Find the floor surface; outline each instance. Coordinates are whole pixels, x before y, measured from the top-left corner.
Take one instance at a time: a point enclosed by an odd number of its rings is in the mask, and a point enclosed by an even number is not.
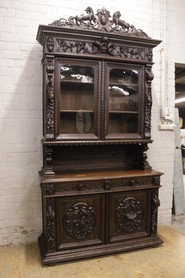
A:
[[[135,251],[109,256],[93,259],[84,260],[47,267],[41,266],[40,260],[40,256],[37,244],[0,247],[0,278],[7,278],[75,278],[137,278],[185,278],[185,235],[181,234],[169,227],[159,227],[158,234],[164,242],[162,245],[156,248],[149,248],[137,251]]]

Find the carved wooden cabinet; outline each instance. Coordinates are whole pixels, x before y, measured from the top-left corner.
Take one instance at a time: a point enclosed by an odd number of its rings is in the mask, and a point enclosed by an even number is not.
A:
[[[40,25],[38,30],[37,39],[43,47],[43,166],[41,173],[42,205],[43,217],[43,232],[39,239],[40,250],[43,264],[49,264],[91,257],[158,245],[162,242],[157,235],[157,218],[159,202],[158,195],[161,173],[153,170],[147,160],[146,152],[151,141],[151,108],[152,104],[151,83],[153,78],[152,69],[152,49],[161,42],[148,37],[146,33],[121,19],[121,12],[115,12],[112,17],[106,9],[99,9],[95,15],[92,9],[88,7],[85,14],[80,16],[71,16],[68,20],[64,19],[57,20],[48,26]]]

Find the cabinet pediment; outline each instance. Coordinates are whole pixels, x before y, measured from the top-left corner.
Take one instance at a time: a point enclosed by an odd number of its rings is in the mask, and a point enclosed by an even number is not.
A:
[[[53,21],[50,25],[57,26],[67,27],[79,29],[91,30],[95,30],[107,32],[117,33],[134,37],[145,38],[149,38],[149,37],[145,32],[140,29],[136,29],[134,25],[128,23],[122,19],[121,20],[121,15],[120,11],[118,11],[114,12],[112,18],[109,11],[104,8],[100,9],[97,10],[96,15],[94,12],[92,8],[88,6],[85,11],[87,13],[81,15],[71,16],[67,19],[62,18],[58,20]]]

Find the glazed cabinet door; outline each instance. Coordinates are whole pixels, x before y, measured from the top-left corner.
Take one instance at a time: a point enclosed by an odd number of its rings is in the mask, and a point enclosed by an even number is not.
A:
[[[144,91],[144,67],[136,65],[131,65],[107,62],[105,65],[105,72],[106,70],[105,79],[105,139],[114,139],[135,138],[139,138],[143,137],[143,131]]]
[[[99,138],[100,130],[100,122],[99,118],[100,108],[100,98],[99,89],[100,85],[99,80],[99,71],[100,67],[99,62],[90,61],[73,59],[57,59],[57,70],[56,79],[58,108],[57,115],[57,140],[95,140]]]
[[[57,249],[62,250],[70,248],[79,248],[87,246],[103,244],[104,240],[104,201],[104,196],[100,194],[101,195],[82,196],[76,197],[70,197],[58,198],[56,202],[57,218]]]
[[[110,194],[109,213],[110,217],[109,228],[109,237],[108,242],[116,242],[128,240],[141,237],[148,236],[150,232],[150,211],[151,211],[150,207],[151,191],[149,190],[142,190],[140,191],[135,191],[124,193],[116,193]]]

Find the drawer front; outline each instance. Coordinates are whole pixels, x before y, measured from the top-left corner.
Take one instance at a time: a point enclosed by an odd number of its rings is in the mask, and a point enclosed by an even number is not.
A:
[[[116,193],[110,194],[109,201],[109,213],[110,217],[109,220],[109,235],[108,242],[115,242],[119,241],[128,240],[149,235],[150,231],[150,215],[151,210],[150,206],[151,194],[151,190],[142,190],[138,191],[134,191],[125,193]]]
[[[151,176],[147,177],[143,177],[123,178],[116,179],[112,178],[103,178],[98,180],[74,181],[65,182],[45,183],[41,184],[44,197],[45,196],[70,196],[75,195],[105,193],[120,191],[124,191],[141,189],[148,188],[159,187],[160,183],[160,177],[156,176],[152,177]]]
[[[57,218],[57,249],[60,250],[71,248],[77,248],[101,244],[104,242],[104,197],[101,193],[100,195],[95,195],[79,197],[71,197],[57,198],[56,202]]]

